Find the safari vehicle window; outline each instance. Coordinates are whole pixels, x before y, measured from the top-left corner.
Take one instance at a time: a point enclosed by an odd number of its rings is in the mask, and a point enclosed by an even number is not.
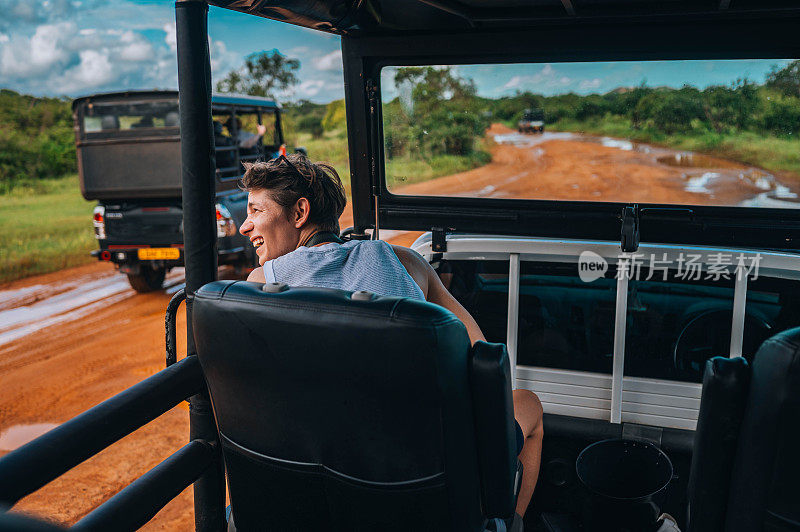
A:
[[[800,147],[800,82],[795,73],[800,62],[787,59],[761,59],[753,60],[691,60],[413,66],[386,66],[380,71],[385,181],[388,191],[398,195],[468,197],[724,206],[798,208],[800,188],[800,161],[795,157]]]
[[[124,135],[135,134],[148,135],[166,133],[177,134],[180,124],[178,108],[178,102],[174,100],[156,101],[121,103],[87,103],[83,110],[82,131],[87,136],[94,136],[117,135],[122,131]]]

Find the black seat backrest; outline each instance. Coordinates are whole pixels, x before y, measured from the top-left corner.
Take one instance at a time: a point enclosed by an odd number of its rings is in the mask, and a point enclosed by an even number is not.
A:
[[[755,355],[752,367],[742,358],[729,359],[713,358],[706,365],[688,492],[689,508],[688,523],[690,532],[722,532],[800,531],[800,454],[797,450],[800,439],[800,327],[777,334],[763,343]]]
[[[800,531],[800,426],[800,327],[776,335],[764,342],[753,359],[751,382],[733,469],[725,530],[730,532],[777,531]]]
[[[501,392],[487,391],[486,401],[499,404],[493,418],[506,420],[496,437],[506,464],[479,459],[472,398],[470,373],[470,344],[464,326],[452,313],[436,305],[408,299],[360,296],[337,290],[297,288],[266,294],[259,284],[227,281],[210,283],[197,292],[193,303],[193,330],[199,357],[208,383],[226,463],[232,509],[238,530],[482,530],[486,518],[481,508],[481,476],[485,486],[506,486],[511,490],[516,456],[501,449],[513,449],[513,414],[508,383]],[[502,383],[508,371],[503,348],[505,374],[498,373],[497,366],[479,371]],[[483,471],[481,465],[492,462],[495,473]],[[513,499],[506,496],[502,505],[512,510]]]

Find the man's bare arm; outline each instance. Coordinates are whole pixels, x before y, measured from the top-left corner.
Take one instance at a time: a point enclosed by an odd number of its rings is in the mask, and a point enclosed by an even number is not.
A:
[[[403,265],[422,290],[427,301],[437,304],[451,311],[464,323],[472,343],[481,340],[485,341],[485,338],[477,323],[469,313],[450,293],[443,284],[433,268],[423,257],[411,249],[400,246],[392,246],[396,254]]]

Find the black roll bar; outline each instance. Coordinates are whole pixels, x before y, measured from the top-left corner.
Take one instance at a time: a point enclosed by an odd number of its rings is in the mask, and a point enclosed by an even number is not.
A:
[[[88,514],[70,529],[78,531],[101,531],[114,530],[119,531],[136,530],[145,524],[182,491],[196,480],[208,467],[213,465],[216,455],[213,444],[200,440],[194,440],[146,473],[100,506]]]
[[[0,459],[0,505],[12,506],[18,501],[147,423],[161,415],[189,397],[205,389],[205,382],[200,365],[196,357],[190,357],[154,375],[64,423]]]
[[[215,147],[212,117],[210,58],[208,46],[207,15],[209,5],[199,0],[176,1],[176,29],[181,133],[182,199],[184,218],[184,255],[186,274],[187,358],[197,359],[192,327],[192,310],[194,294],[204,284],[217,280],[217,244],[215,210]],[[207,389],[190,398],[190,440],[199,439],[215,443],[215,463],[194,482],[195,530],[199,532],[223,530],[225,523],[225,481],[217,430]]]

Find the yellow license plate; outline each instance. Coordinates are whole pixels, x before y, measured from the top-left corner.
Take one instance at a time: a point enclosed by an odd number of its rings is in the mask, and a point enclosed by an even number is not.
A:
[[[142,248],[137,250],[137,255],[140,260],[175,260],[180,258],[180,250],[177,248]]]

